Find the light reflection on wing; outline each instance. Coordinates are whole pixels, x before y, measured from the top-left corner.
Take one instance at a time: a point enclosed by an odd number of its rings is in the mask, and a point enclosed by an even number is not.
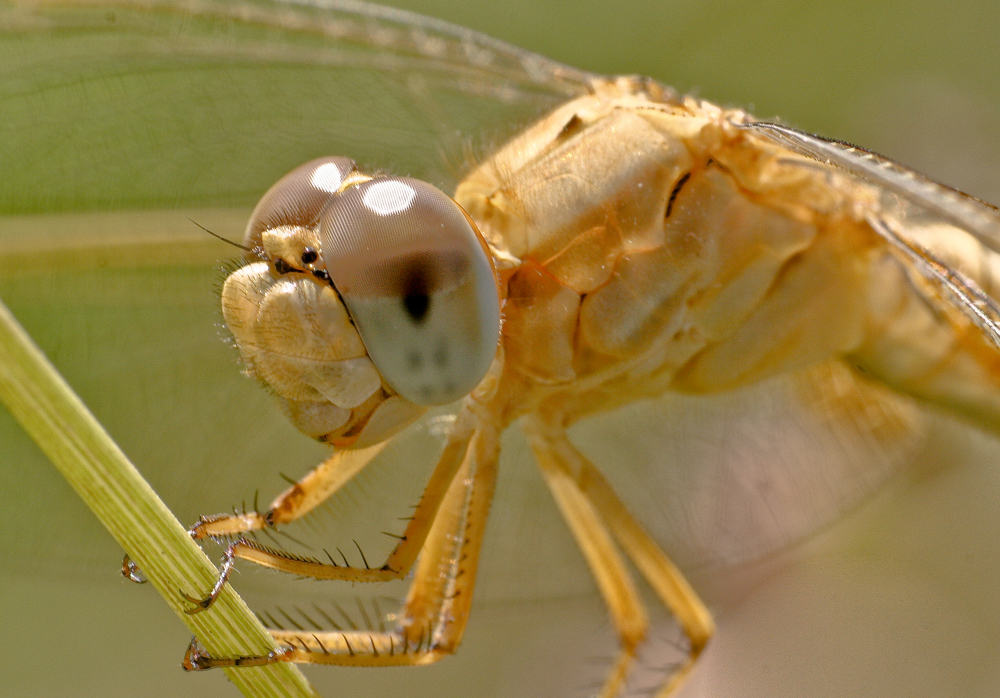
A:
[[[995,251],[1000,252],[1000,209],[945,185],[934,181],[888,158],[854,145],[813,135],[779,124],[764,122],[751,122],[741,125],[746,129],[759,133],[799,154],[840,168],[901,197],[911,204],[975,236],[985,245]]]

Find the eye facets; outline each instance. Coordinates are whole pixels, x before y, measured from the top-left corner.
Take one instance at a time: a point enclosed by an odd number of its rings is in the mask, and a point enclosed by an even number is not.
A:
[[[244,237],[245,246],[256,248],[261,247],[261,236],[266,231],[285,226],[315,228],[324,207],[355,171],[355,161],[342,157],[325,157],[308,162],[294,169],[283,177],[264,194],[251,215]]]
[[[453,200],[427,183],[407,178],[375,178],[344,190],[326,208],[320,220],[319,235],[326,267],[352,315],[370,356],[385,380],[395,391],[415,404],[432,405],[449,403],[467,394],[482,378],[493,359],[499,339],[499,305],[494,270],[487,249],[471,220]]]

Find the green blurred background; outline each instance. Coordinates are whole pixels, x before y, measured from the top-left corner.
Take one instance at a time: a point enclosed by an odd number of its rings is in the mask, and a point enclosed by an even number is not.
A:
[[[369,164],[450,182],[462,141],[447,143],[443,159],[434,132],[448,142],[453,127],[472,134],[481,120],[487,142],[503,137],[505,117],[528,111],[440,95],[441,108],[394,97],[406,79],[390,75],[342,88],[319,80],[335,57],[313,39],[295,43],[263,24],[239,31],[169,13],[153,14],[133,44],[109,11],[105,39],[116,47],[106,80],[84,84],[74,76],[101,63],[79,50],[102,36],[77,29],[27,36],[13,31],[22,16],[14,9],[4,16],[0,69],[0,294],[184,522],[281,490],[278,470],[296,476],[320,458],[324,450],[294,433],[263,391],[244,378],[218,324],[217,291],[229,253],[185,221],[184,216],[236,238],[257,196],[286,169],[342,144]],[[505,1],[490,3],[412,2],[405,8],[450,20],[582,68],[603,73],[644,73],[699,96],[872,148],[987,200],[1000,201],[1000,77],[1000,8],[992,3],[546,2]],[[1000,477],[994,440],[942,421],[922,459],[866,507],[804,546],[741,569],[703,571],[696,579],[720,614],[720,633],[685,696],[993,696],[1000,679]],[[151,589],[134,587],[116,575],[120,551],[5,413],[0,413],[0,487],[8,512],[0,538],[0,642],[8,659],[0,670],[0,695],[235,695],[220,673],[187,676],[177,667],[188,635]],[[309,672],[323,695],[584,696],[614,648],[602,607],[545,494],[527,470],[502,482],[488,550],[496,551],[460,654],[431,668],[387,671],[320,669]],[[388,464],[360,484],[343,507],[356,515],[378,507],[393,473]],[[273,44],[274,56],[239,52],[248,40]],[[272,579],[248,571],[242,577],[267,591]],[[669,627],[655,645],[668,655]],[[368,92],[385,89],[373,110]],[[135,60],[152,45],[155,59]]]

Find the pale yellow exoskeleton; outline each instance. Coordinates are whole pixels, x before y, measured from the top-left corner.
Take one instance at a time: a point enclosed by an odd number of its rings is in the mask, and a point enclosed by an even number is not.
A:
[[[333,455],[276,500],[267,512],[204,518],[192,531],[198,537],[226,536],[289,523],[310,511],[368,463],[392,435],[430,407],[462,399],[446,445],[399,543],[384,562],[364,569],[298,557],[240,537],[229,547],[217,589],[192,610],[209,607],[237,557],[308,578],[381,582],[414,575],[396,626],[383,631],[272,631],[285,649],[268,657],[214,658],[192,648],[185,663],[190,669],[287,661],[371,666],[425,664],[456,650],[468,619],[480,548],[496,479],[500,433],[519,419],[546,481],[591,570],[611,615],[621,648],[600,695],[618,696],[648,631],[648,619],[623,554],[679,622],[688,640],[687,657],[657,690],[669,696],[687,677],[713,632],[712,617],[666,554],[629,511],[604,476],[567,438],[565,429],[585,416],[669,391],[701,395],[733,390],[782,374],[814,372],[830,383],[874,383],[942,406],[994,432],[1000,428],[1000,365],[992,288],[997,257],[988,249],[1000,228],[997,211],[858,149],[820,139],[686,97],[645,79],[591,79],[588,93],[561,106],[514,138],[466,176],[450,200],[431,186],[404,178],[368,175],[345,157],[324,158],[304,164],[276,184],[257,205],[247,231],[248,264],[227,278],[222,309],[250,374],[269,384],[301,431],[337,447]],[[870,426],[875,430],[906,429],[902,416]],[[855,409],[878,399],[857,388]]]

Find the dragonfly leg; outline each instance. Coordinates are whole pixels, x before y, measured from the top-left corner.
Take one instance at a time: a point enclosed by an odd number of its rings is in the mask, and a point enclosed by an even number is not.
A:
[[[374,459],[388,442],[384,442],[364,449],[339,449],[277,497],[266,512],[251,511],[241,514],[204,516],[190,529],[194,538],[217,538],[230,536],[292,522],[307,514],[336,492]]]
[[[266,512],[262,513],[256,510],[240,513],[203,516],[188,531],[194,539],[210,538],[214,539],[225,538],[294,521],[310,512],[338,490],[373,460],[387,443],[381,443],[364,449],[335,451],[331,456],[276,498]],[[138,565],[125,554],[122,565],[122,576],[136,583],[145,583],[146,579]],[[205,598],[214,600],[214,594]],[[231,555],[232,550],[227,550],[227,555]]]
[[[190,612],[195,613],[209,608],[221,591],[237,557],[269,568],[307,578],[367,582],[389,581],[405,577],[413,566],[429,533],[449,488],[465,458],[474,432],[472,409],[468,407],[460,412],[442,454],[398,543],[381,566],[353,567],[345,563],[340,564],[328,555],[327,561],[292,554],[243,537],[238,538],[226,549],[218,581],[204,598],[196,598],[182,591],[182,595],[196,605]],[[307,480],[330,462],[329,460],[303,479]],[[309,510],[291,507],[298,517]],[[337,478],[342,485],[346,480],[341,473]],[[309,508],[316,506],[323,499],[317,499]],[[362,466],[375,456],[368,455]],[[299,501],[313,498],[308,494]],[[288,492],[298,492],[297,485]],[[328,490],[324,498],[334,491]]]
[[[622,646],[619,658],[604,686],[601,698],[609,698],[619,691],[638,645],[644,638],[648,622],[631,580],[609,538],[610,532],[665,606],[678,621],[689,642],[688,658],[666,680],[656,695],[662,698],[673,695],[685,681],[714,631],[714,623],[709,612],[678,569],[623,504],[599,470],[571,444],[558,420],[535,417],[525,420],[525,430],[541,470],[590,567],[609,609]]]
[[[399,614],[396,627],[389,631],[345,630],[320,631],[269,629],[283,649],[265,656],[218,658],[207,655],[193,642],[182,665],[189,670],[223,667],[255,666],[277,661],[360,666],[391,666],[428,664],[454,652],[461,640],[469,614],[483,536],[496,481],[499,448],[498,435],[492,429],[475,433],[458,471],[449,486],[428,534],[406,599]]]

